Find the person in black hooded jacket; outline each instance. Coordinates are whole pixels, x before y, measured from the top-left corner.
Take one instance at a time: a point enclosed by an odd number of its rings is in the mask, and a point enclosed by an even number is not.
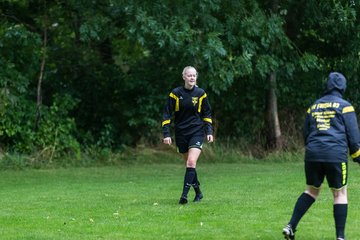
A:
[[[346,79],[341,73],[333,72],[329,74],[324,95],[308,108],[303,131],[305,143],[305,160],[306,190],[301,194],[296,203],[294,209],[290,222],[283,229],[283,234],[286,239],[295,239],[295,231],[300,220],[315,201],[318,196],[325,176],[333,194],[333,214],[335,222],[336,234],[337,239],[341,240],[345,239],[345,226],[348,208],[347,190],[348,170],[348,156],[349,152],[354,161],[360,163],[360,137],[356,114],[353,106],[347,101],[342,98],[346,88]]]

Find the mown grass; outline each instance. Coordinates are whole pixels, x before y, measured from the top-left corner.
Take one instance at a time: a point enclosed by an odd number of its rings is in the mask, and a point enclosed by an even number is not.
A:
[[[278,162],[237,163],[208,163],[202,158],[199,163],[198,172],[205,197],[201,203],[190,203],[184,206],[178,205],[183,180],[184,166],[180,159],[174,159],[174,163],[156,164],[129,164],[121,166],[94,168],[49,169],[45,170],[2,171],[0,179],[0,239],[263,239],[282,239],[281,230],[289,219],[295,202],[304,188],[303,162],[282,163]],[[297,239],[320,239],[335,240],[334,225],[332,214],[332,195],[326,186],[318,200],[298,226]],[[360,239],[360,234],[357,228],[360,223],[360,206],[357,201],[360,197],[360,167],[350,162],[349,191],[349,210],[347,226],[347,239]],[[193,199],[193,191],[188,198]]]

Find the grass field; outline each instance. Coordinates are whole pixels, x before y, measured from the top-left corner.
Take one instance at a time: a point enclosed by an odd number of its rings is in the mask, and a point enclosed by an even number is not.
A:
[[[199,203],[191,202],[184,206],[177,205],[181,192],[184,170],[183,164],[179,162],[174,164],[130,165],[115,167],[91,168],[79,168],[48,170],[2,171],[0,179],[0,239],[264,239],[282,239],[281,230],[289,219],[295,202],[304,188],[303,163],[259,163],[255,164],[241,163],[216,164],[199,162],[198,172],[205,198]],[[318,200],[298,226],[297,239],[320,239],[335,240],[334,225],[332,214],[332,195],[326,186]],[[360,239],[360,232],[357,228],[360,224],[360,167],[350,162],[349,191],[349,211],[346,231],[348,239]],[[188,198],[193,199],[193,191]]]

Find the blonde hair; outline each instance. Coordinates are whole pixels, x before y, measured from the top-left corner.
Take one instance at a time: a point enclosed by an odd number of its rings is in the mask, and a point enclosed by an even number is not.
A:
[[[187,70],[192,69],[194,69],[196,72],[196,76],[198,76],[198,73],[196,69],[194,68],[196,67],[191,66],[187,66],[183,69],[182,74],[182,76],[184,76]]]

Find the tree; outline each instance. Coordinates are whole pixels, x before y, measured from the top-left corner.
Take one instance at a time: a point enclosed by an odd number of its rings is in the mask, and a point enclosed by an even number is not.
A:
[[[301,131],[303,111],[322,90],[322,82],[330,70],[342,71],[349,80],[349,95],[354,103],[360,102],[360,94],[355,86],[359,81],[359,6],[351,1],[278,0],[253,1],[247,0],[231,1],[209,0],[180,1],[164,0],[145,1],[131,0],[105,0],[34,1],[22,0],[18,1],[1,1],[0,6],[0,59],[3,69],[0,75],[0,110],[1,114],[0,135],[2,144],[7,148],[30,151],[59,145],[56,139],[62,139],[65,147],[69,136],[84,145],[120,149],[124,144],[134,146],[139,143],[157,144],[161,139],[160,115],[169,90],[182,84],[181,71],[185,65],[194,65],[200,73],[199,85],[206,89],[212,104],[217,137],[264,146],[270,149],[279,149],[287,147],[281,139],[291,138]],[[36,132],[34,128],[37,105],[41,107],[41,117]],[[35,140],[40,143],[35,149],[25,147]]]

